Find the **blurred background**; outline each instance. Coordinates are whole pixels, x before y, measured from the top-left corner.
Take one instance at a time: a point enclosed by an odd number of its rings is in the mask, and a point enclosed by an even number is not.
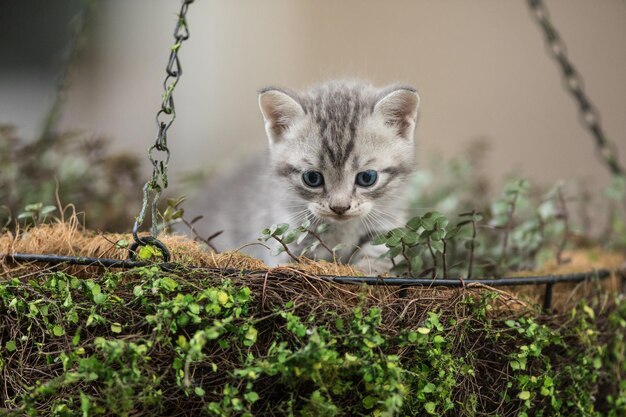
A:
[[[257,91],[267,84],[299,89],[332,78],[359,77],[380,85],[399,81],[417,87],[422,97],[421,114],[417,132],[419,163],[425,166],[435,153],[447,158],[464,153],[471,142],[480,138],[491,148],[483,168],[496,184],[505,174],[514,171],[532,180],[551,182],[561,179],[580,179],[596,188],[609,182],[608,170],[596,159],[592,138],[579,122],[577,107],[562,85],[559,68],[547,53],[542,33],[523,1],[476,0],[472,1],[378,0],[306,1],[280,0],[198,0],[190,6],[188,17],[191,36],[179,53],[184,73],[174,93],[178,116],[168,135],[172,152],[170,189],[176,196],[186,192],[191,198],[188,212],[202,213],[203,181],[212,173],[238,163],[245,156],[260,152],[267,145],[257,104]],[[109,0],[96,3],[88,25],[82,50],[69,74],[71,83],[59,128],[84,131],[112,140],[112,150],[141,158],[140,180],[147,179],[150,167],[144,153],[156,137],[155,115],[160,106],[166,64],[180,2],[173,0]],[[1,2],[0,11],[0,124],[13,124],[19,137],[36,139],[53,99],[59,73],[63,70],[63,50],[71,40],[73,23],[84,2],[77,0],[26,0]],[[584,78],[586,91],[602,115],[604,129],[624,155],[626,149],[626,0],[546,0],[554,24],[567,45],[568,55]],[[140,191],[132,191],[139,207]],[[190,189],[189,178],[197,178]]]

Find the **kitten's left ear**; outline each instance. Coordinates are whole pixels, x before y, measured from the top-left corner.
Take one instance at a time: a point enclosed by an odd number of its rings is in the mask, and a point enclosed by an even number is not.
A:
[[[389,92],[380,99],[374,106],[374,113],[381,114],[388,125],[396,128],[399,136],[407,140],[412,141],[415,127],[420,99],[419,95],[414,89],[407,87],[400,87]]]
[[[291,127],[295,120],[305,114],[301,105],[289,94],[281,90],[269,88],[261,91],[259,95],[259,106],[263,115],[266,130],[270,144],[280,141],[283,137],[284,133]]]

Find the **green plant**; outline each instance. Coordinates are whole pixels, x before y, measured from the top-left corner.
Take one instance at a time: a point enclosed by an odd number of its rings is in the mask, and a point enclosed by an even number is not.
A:
[[[350,415],[411,416],[575,416],[618,417],[626,410],[624,339],[626,332],[626,305],[620,297],[607,301],[591,297],[560,316],[542,316],[531,310],[517,312],[499,306],[500,294],[488,292],[463,293],[451,299],[435,303],[425,292],[398,299],[363,288],[351,302],[342,301],[339,288],[276,276],[264,283],[263,275],[224,278],[212,272],[185,269],[163,271],[156,267],[145,267],[126,272],[109,272],[80,278],[60,272],[16,275],[0,282],[0,371],[4,376],[0,392],[0,408],[5,415],[47,415],[54,416],[155,414],[241,416],[283,415],[330,416]]]
[[[45,221],[49,214],[57,210],[55,206],[45,206],[41,203],[35,203],[33,204],[29,204],[24,207],[24,211],[17,216],[17,220],[22,219],[29,220],[32,225],[36,226],[41,223]]]
[[[86,224],[95,229],[105,229],[110,231],[127,230],[132,219],[138,209],[128,202],[138,201],[141,188],[139,171],[140,165],[139,161],[135,156],[124,153],[111,153],[108,140],[83,133],[71,132],[50,135],[40,141],[28,141],[17,136],[15,130],[8,126],[0,126],[0,202],[6,210],[0,210],[0,223],[11,229],[17,220],[15,213],[20,213],[27,204],[30,208],[23,212],[31,222],[44,220],[33,217],[50,213],[49,207],[57,207],[57,198],[62,202],[70,202],[81,211],[86,213]],[[33,203],[43,205],[36,211]]]
[[[302,246],[299,256],[303,256],[307,253],[312,253],[320,246],[335,260],[335,252],[343,247],[343,245],[338,245],[332,248],[328,247],[323,241],[322,236],[328,229],[328,225],[323,223],[316,226],[315,228],[311,227],[311,222],[306,219],[300,226],[292,227],[287,223],[277,224],[262,230],[260,240],[265,242],[272,239],[279,244],[272,251],[272,255],[278,255],[284,252],[288,254],[292,260],[298,262],[298,257],[290,250],[289,245],[292,244]],[[305,239],[310,236],[314,238],[304,245]]]

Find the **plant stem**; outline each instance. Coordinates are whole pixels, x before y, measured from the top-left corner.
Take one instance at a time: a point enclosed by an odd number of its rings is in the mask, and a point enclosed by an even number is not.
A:
[[[447,240],[445,239],[443,239],[443,252],[442,256],[443,264],[443,278],[447,278],[448,276],[448,272],[446,255],[447,247]]]
[[[564,251],[570,235],[569,224],[569,213],[566,204],[562,191],[560,186],[557,190],[557,194],[559,203],[559,215],[562,219],[564,227],[563,235],[556,254],[557,262],[558,265],[565,263],[565,261],[562,257]]]
[[[307,228],[308,233],[312,235],[319,241],[321,246],[327,250],[331,255],[331,256],[335,257],[335,254],[333,250],[327,246],[320,236],[315,231],[308,229]]]
[[[407,271],[409,276],[413,276],[413,273],[410,260],[407,255],[406,252],[406,247],[404,243],[402,241],[402,254],[407,263]]]
[[[285,251],[295,262],[299,262],[299,259],[290,251],[288,247],[283,241],[283,240],[277,237],[272,235],[272,239],[273,238],[278,242],[281,244]]]
[[[472,237],[470,241],[469,259],[468,264],[468,268],[467,277],[469,280],[472,276],[472,275],[474,256],[475,245],[476,231],[476,224],[474,220],[475,210],[472,210],[472,218],[471,222],[472,226]]]
[[[219,252],[215,246],[211,243],[211,240],[223,233],[223,231],[219,231],[214,233],[206,239],[201,237],[197,232],[194,227],[192,222],[190,222],[183,218],[181,218],[182,222],[189,228],[195,239],[201,241],[209,246],[215,253],[219,253]]]
[[[433,250],[431,244],[431,240],[429,235],[428,237],[427,244],[432,258],[433,260],[433,264],[432,279],[435,279],[437,274],[437,263],[436,256]]]
[[[504,228],[504,233],[502,247],[502,252],[500,260],[500,268],[502,265],[507,263],[507,256],[509,236],[512,228],[513,222],[513,218],[515,211],[516,207],[516,203],[520,192],[515,192],[513,197],[508,206],[507,217],[507,222]]]

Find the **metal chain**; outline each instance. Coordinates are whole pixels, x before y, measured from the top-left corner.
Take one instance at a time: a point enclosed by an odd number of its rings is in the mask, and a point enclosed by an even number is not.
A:
[[[166,68],[166,76],[163,83],[164,91],[161,106],[156,115],[156,122],[158,129],[156,141],[148,150],[148,157],[153,167],[152,178],[143,186],[143,200],[141,210],[135,221],[132,234],[135,242],[130,248],[130,258],[134,259],[137,247],[149,244],[156,246],[162,251],[165,262],[169,261],[169,252],[164,244],[157,239],[158,232],[157,223],[157,204],[162,193],[168,186],[168,165],[171,153],[167,143],[167,134],[168,130],[176,118],[175,105],[173,97],[174,90],[182,74],[182,69],[178,53],[182,44],[189,38],[189,31],[186,16],[189,6],[195,0],[183,0],[174,32],[175,43],[172,47]],[[151,194],[153,194],[151,205],[151,236],[139,237],[138,230],[144,221]]]
[[[549,51],[553,57],[560,65],[565,88],[569,91],[578,103],[580,120],[594,137],[597,153],[614,176],[624,176],[624,170],[619,163],[616,146],[605,135],[601,125],[601,120],[599,112],[586,95],[582,78],[568,58],[566,46],[551,22],[547,8],[542,0],[527,0],[531,12],[543,31]]]

